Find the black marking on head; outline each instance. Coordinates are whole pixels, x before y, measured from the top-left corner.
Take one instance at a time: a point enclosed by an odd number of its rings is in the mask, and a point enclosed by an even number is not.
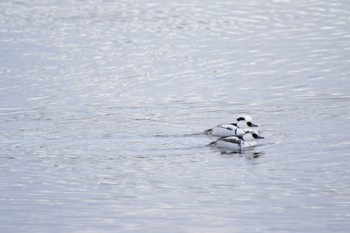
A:
[[[237,118],[237,121],[245,120],[245,118],[244,117],[241,117]]]
[[[225,127],[225,129],[229,130],[233,130],[233,128],[229,127]]]
[[[229,124],[237,127],[237,123],[231,123]]]

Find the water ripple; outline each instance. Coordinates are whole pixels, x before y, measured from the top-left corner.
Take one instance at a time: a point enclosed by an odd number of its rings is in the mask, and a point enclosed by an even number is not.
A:
[[[0,217],[1,232],[53,231],[156,232],[182,231],[231,232],[233,228],[243,232],[296,232],[300,231],[317,232],[342,231],[349,228],[348,217],[349,172],[347,167],[349,142],[346,126],[350,124],[349,93],[349,9],[347,1],[235,1],[117,1],[50,1],[42,0],[29,3],[24,1],[1,1],[0,6],[0,132],[1,137],[0,148],[0,203],[7,214]],[[262,145],[243,154],[223,153],[205,147],[213,139],[201,134],[203,130],[222,122],[230,122],[242,114],[252,114],[266,140]]]

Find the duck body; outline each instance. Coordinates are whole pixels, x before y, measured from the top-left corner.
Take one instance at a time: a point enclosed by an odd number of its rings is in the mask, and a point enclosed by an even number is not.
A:
[[[236,136],[225,136],[227,137],[222,137],[217,140],[210,143],[209,146],[220,148],[222,148],[234,150],[240,150],[243,146],[244,141],[238,137]]]
[[[205,133],[214,136],[224,137],[227,136],[237,136],[244,135],[246,131],[240,128],[236,125],[232,124],[222,124],[207,130],[206,129]]]
[[[239,150],[245,148],[253,147],[253,146],[257,145],[256,139],[263,139],[263,137],[259,135],[254,131],[249,131],[244,134],[245,135],[239,136],[231,136],[221,137],[218,139],[210,143],[209,146],[220,148],[223,148],[233,150]]]

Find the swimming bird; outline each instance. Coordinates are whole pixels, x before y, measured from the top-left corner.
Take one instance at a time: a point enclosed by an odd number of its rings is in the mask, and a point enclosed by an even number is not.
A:
[[[233,150],[239,150],[241,149],[255,146],[257,144],[256,139],[263,139],[265,138],[257,134],[257,132],[252,131],[248,131],[250,132],[246,132],[243,136],[232,136],[222,137],[210,143],[209,146],[220,148],[223,148]]]
[[[236,136],[244,135],[249,128],[252,127],[258,127],[258,125],[252,123],[252,117],[250,116],[242,116],[235,119],[238,120],[234,123],[221,124],[205,131],[206,134],[210,135],[223,137],[226,136]]]

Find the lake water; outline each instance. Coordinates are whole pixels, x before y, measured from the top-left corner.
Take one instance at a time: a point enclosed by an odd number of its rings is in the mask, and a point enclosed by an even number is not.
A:
[[[0,233],[31,232],[72,232],[87,233],[100,232],[185,233],[318,232],[350,232],[350,226],[350,2],[345,0],[314,0],[300,1],[278,0],[221,1],[197,0],[184,1],[128,0],[110,1],[106,0],[16,1],[2,0],[0,6]],[[265,139],[260,146],[240,154],[222,153],[206,146],[213,138],[200,134],[206,129],[224,122],[231,122],[243,113],[252,115]]]

